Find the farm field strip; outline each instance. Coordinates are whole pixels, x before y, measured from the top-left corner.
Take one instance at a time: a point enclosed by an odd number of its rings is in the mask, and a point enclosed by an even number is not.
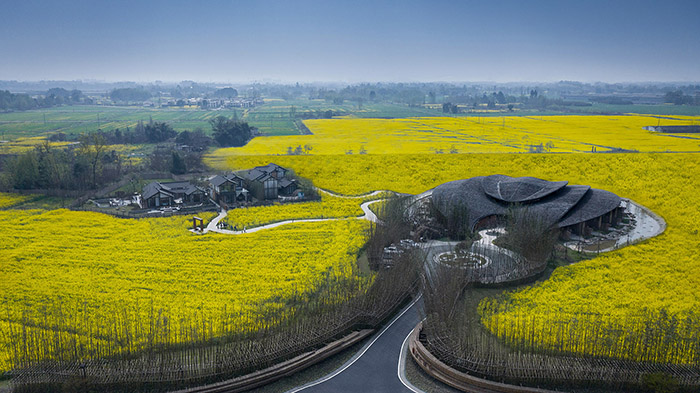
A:
[[[5,208],[12,207],[10,206],[16,205],[25,201],[32,198],[32,196],[28,195],[15,194],[11,193],[0,193],[0,209]]]
[[[21,112],[0,113],[0,130],[7,139],[37,136],[48,133],[81,133],[93,131],[99,128],[106,130],[117,128],[135,127],[138,121],[149,122],[150,120],[170,123],[176,131],[192,130],[200,126],[205,132],[210,130],[208,120],[220,116],[233,117],[235,113],[239,118],[242,114],[244,109],[226,110],[175,109],[152,109],[137,107],[112,107],[100,106],[82,107],[61,107]]]
[[[648,152],[700,152],[700,142],[694,139],[678,138],[645,130],[642,128],[656,123],[650,116],[625,116],[551,116],[529,117],[437,117],[394,119],[352,119],[308,120],[304,122],[314,135],[308,135],[256,138],[243,147],[218,150],[212,157],[223,156],[260,155],[283,155],[298,146],[308,146],[311,155],[332,155],[365,153],[374,154],[453,153],[479,153],[528,152],[539,149],[550,152],[604,152],[625,150]],[[696,117],[678,117],[678,120],[664,119],[664,125],[687,124],[700,120]]]

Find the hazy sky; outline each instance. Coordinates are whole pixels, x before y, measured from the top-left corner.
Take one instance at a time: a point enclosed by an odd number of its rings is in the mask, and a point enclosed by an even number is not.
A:
[[[0,80],[94,79],[112,81],[178,81],[187,79],[205,82],[280,81],[499,81],[700,81],[700,0],[680,1],[643,1],[639,0],[573,1],[378,1],[302,1],[117,1],[54,1],[0,0]]]

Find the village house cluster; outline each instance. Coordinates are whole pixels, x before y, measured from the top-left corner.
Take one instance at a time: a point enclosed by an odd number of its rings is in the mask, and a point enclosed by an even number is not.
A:
[[[259,105],[264,104],[263,98],[193,98],[179,99],[158,97],[159,98],[152,98],[143,102],[143,107],[148,107],[153,108],[158,107],[162,108],[188,106],[196,106],[205,109],[217,109],[240,108],[252,108]]]
[[[270,201],[303,199],[304,195],[299,186],[298,180],[294,178],[289,170],[271,162],[270,164],[253,168],[242,174],[230,173],[223,175],[216,175],[208,179],[206,187],[195,184],[189,181],[165,182],[154,181],[145,186],[140,199],[142,208],[169,208],[183,206],[191,206],[214,203],[226,209],[261,202]]]

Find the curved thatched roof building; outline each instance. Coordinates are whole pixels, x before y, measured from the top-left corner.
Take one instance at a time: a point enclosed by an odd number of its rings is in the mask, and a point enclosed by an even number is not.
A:
[[[608,222],[612,222],[621,201],[620,197],[610,192],[579,185],[569,186],[567,181],[552,182],[530,177],[513,178],[505,175],[492,175],[448,182],[437,187],[432,192],[433,203],[441,213],[447,216],[457,206],[466,207],[469,215],[469,224],[473,230],[482,220],[496,216],[504,216],[509,206],[515,203],[525,206],[544,220],[551,226],[556,226],[561,228],[570,227],[595,220]]]

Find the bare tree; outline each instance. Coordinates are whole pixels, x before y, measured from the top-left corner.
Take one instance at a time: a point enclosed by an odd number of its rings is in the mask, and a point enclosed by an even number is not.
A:
[[[92,174],[92,184],[95,188],[97,184],[96,181],[99,163],[106,150],[106,142],[104,137],[101,133],[91,132],[86,134],[82,134],[79,138],[80,145],[79,152],[87,157],[88,161],[90,162]]]

